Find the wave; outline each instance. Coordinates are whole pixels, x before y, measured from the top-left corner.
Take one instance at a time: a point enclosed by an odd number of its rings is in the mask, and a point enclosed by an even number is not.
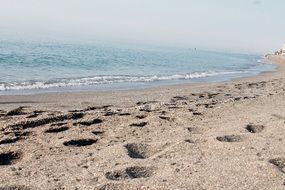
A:
[[[128,83],[145,82],[165,81],[174,80],[188,80],[208,77],[220,75],[235,74],[244,73],[244,71],[240,71],[230,72],[231,71],[223,72],[210,71],[208,72],[195,72],[187,74],[182,74],[166,75],[162,76],[158,75],[134,76],[126,75],[103,75],[90,77],[74,78],[68,78],[58,79],[46,81],[28,81],[20,82],[0,83],[0,91],[17,90],[23,90],[44,89],[52,88],[69,87],[83,86],[92,85],[107,84],[120,83],[125,83],[130,82]]]

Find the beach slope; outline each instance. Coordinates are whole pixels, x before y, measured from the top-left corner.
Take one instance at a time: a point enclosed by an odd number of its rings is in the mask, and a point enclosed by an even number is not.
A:
[[[285,189],[285,146],[285,59],[281,56],[268,56],[266,61],[277,65],[277,71],[264,73],[254,77],[240,79],[229,82],[210,84],[179,85],[137,90],[105,92],[57,93],[17,96],[0,96],[0,189],[97,189],[101,190],[134,189],[181,189],[185,190],[194,189],[245,189]]]

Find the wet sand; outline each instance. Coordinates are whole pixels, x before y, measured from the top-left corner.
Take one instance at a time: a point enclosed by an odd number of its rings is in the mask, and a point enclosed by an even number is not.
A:
[[[21,96],[0,96],[0,189],[96,189],[100,190],[135,189],[168,190],[179,189],[183,190],[198,189],[285,189],[285,58],[278,56],[270,56],[267,61],[275,63],[278,67],[278,71],[264,73],[254,77],[243,78],[228,82],[209,84],[178,85],[147,89],[107,92],[57,93],[51,93]]]

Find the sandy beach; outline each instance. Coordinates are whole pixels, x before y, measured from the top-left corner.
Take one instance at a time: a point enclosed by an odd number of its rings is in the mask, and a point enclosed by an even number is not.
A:
[[[134,90],[99,92],[48,93],[44,94],[0,96],[0,190],[17,189],[25,190],[32,189],[73,189],[118,190],[122,189],[131,190],[198,190],[239,189],[244,190],[269,189],[280,190],[285,188],[285,58],[281,56],[269,56],[267,62],[277,64],[277,71],[264,73],[254,77],[242,78],[227,82],[208,84],[189,84]]]

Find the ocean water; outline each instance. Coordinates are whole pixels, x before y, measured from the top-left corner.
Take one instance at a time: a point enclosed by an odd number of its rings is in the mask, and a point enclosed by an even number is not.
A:
[[[100,44],[76,44],[12,42],[0,41],[0,93],[8,94],[46,92],[69,91],[121,89],[137,88],[171,84],[199,82],[210,82],[225,81],[239,77],[255,75],[261,72],[275,70],[274,65],[265,64],[261,62],[261,55],[227,53],[206,51],[191,49],[183,49],[150,47],[122,46],[109,46]]]

